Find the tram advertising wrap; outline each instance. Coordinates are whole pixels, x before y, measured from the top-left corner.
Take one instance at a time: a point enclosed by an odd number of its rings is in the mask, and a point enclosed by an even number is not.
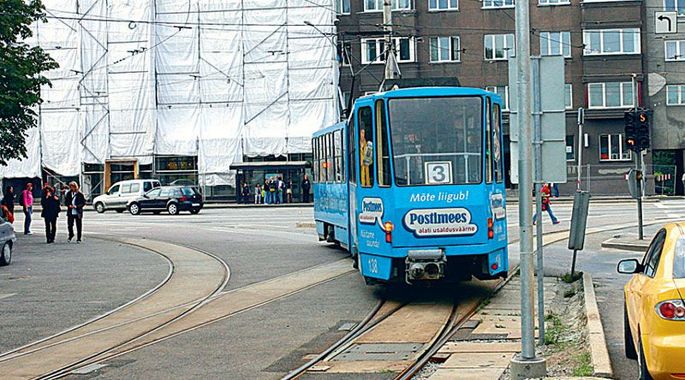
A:
[[[405,282],[411,284],[438,281],[465,281],[474,276],[481,279],[505,277],[508,271],[506,206],[501,119],[501,99],[495,94],[478,89],[441,87],[402,89],[363,97],[357,100],[349,120],[318,131],[313,137],[314,163],[315,219],[319,238],[341,246],[352,254],[356,266],[367,283]]]

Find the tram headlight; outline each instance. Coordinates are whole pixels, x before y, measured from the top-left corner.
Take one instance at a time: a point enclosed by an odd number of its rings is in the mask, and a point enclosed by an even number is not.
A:
[[[388,221],[383,224],[383,229],[385,232],[385,237],[386,243],[392,243],[392,232],[394,228],[394,224],[392,222]]]

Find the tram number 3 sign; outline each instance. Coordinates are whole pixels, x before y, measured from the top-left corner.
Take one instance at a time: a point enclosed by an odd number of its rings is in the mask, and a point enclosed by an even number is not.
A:
[[[425,178],[426,184],[452,184],[452,163],[449,161],[442,161],[440,162],[425,162],[425,170],[426,176]]]

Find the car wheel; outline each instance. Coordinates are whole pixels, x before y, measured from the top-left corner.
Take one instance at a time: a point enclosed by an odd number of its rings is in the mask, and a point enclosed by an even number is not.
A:
[[[96,212],[97,211],[99,213],[104,213],[105,211],[105,207],[103,203],[99,202],[95,205]]]
[[[3,266],[8,265],[11,263],[12,255],[12,248],[10,243],[6,242],[3,246],[1,251],[0,252],[0,266]]]
[[[191,209],[190,212],[192,214],[198,214],[200,211],[200,209]]]
[[[129,210],[130,214],[135,215],[141,214],[140,213],[140,208],[138,204],[137,203],[133,203],[129,206]]]
[[[646,362],[642,343],[642,339],[640,337],[639,342],[638,365],[638,379],[643,380],[653,380],[648,370]]]
[[[624,337],[625,353],[626,357],[630,359],[637,360],[638,358],[633,339],[628,318],[627,308],[624,303]]]
[[[179,212],[178,205],[174,203],[170,203],[167,207],[167,210],[170,215],[177,215]]]

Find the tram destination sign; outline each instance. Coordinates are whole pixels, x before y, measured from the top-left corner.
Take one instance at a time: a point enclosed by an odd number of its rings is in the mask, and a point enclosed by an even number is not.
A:
[[[531,83],[533,96],[532,109],[534,124],[539,123],[542,150],[541,154],[542,172],[535,176],[544,182],[567,183],[566,138],[565,78],[564,56],[531,57]],[[518,92],[517,73],[517,59],[509,59],[509,68],[510,120],[509,118],[511,145],[511,179],[513,183],[518,183],[518,156],[519,130],[517,117],[518,113],[518,107],[517,96]],[[534,141],[522,143],[534,143]]]

